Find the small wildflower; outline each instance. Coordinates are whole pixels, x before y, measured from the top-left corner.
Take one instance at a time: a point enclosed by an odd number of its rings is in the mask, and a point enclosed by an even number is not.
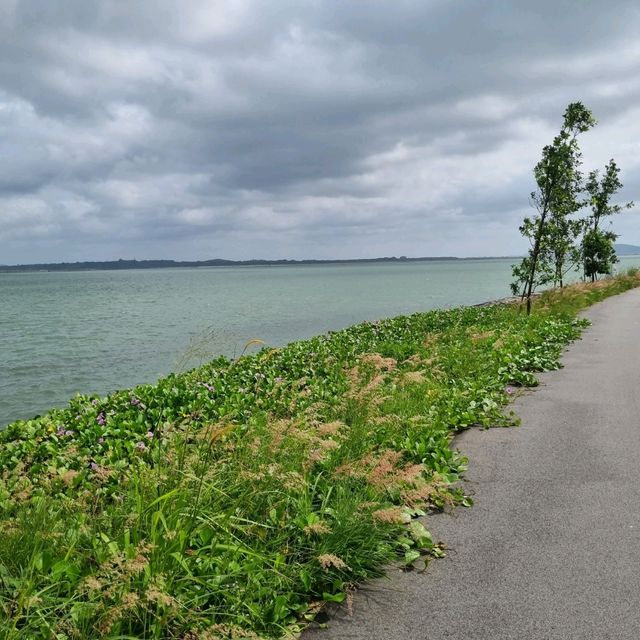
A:
[[[94,407],[95,406],[98,404],[98,400],[97,399],[93,399],[91,403]]]
[[[90,464],[90,468],[94,471],[98,471],[100,469],[99,465],[94,462],[91,462]]]
[[[100,444],[104,443],[104,439],[103,437],[99,437],[97,442]]]
[[[102,413],[99,413],[96,419],[97,424],[101,426],[104,426],[106,421],[105,418],[104,413],[100,412]]]
[[[514,387],[508,386],[505,389],[505,393],[509,395],[513,395],[515,391]]]
[[[139,451],[145,451],[147,448],[146,444],[144,442],[140,441],[136,443],[135,448]]]
[[[136,406],[141,404],[141,400],[134,396],[132,396],[130,400],[130,404],[133,406]]]
[[[74,434],[75,433],[71,430],[66,430],[64,433],[65,436],[68,437],[72,437]]]
[[[60,426],[57,428],[56,435],[59,437],[61,437],[65,435],[65,431],[64,427]]]
[[[149,439],[153,439],[154,435],[152,431],[148,431],[146,434],[146,437]]]

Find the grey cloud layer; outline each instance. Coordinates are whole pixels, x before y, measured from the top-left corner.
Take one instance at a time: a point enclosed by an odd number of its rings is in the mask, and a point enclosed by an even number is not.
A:
[[[375,1],[364,3],[273,1],[106,2],[5,0],[0,9],[0,263],[126,257],[344,257],[389,254],[514,254],[523,249],[516,227],[527,206],[532,166],[558,126],[565,104],[578,98],[592,108],[602,124],[585,138],[585,164],[598,166],[614,155],[622,166],[627,198],[633,198],[640,185],[640,123],[638,110],[640,46],[636,44],[640,15],[634,3],[515,2]],[[627,242],[640,241],[635,213],[617,224]]]

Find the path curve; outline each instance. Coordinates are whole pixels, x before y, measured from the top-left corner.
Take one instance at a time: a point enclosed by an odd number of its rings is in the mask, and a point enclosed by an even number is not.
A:
[[[467,431],[455,443],[470,460],[467,488],[475,497],[475,507],[429,517],[428,526],[436,540],[444,540],[450,549],[446,559],[432,562],[424,574],[391,571],[387,578],[367,584],[355,595],[353,616],[341,609],[326,629],[312,629],[303,634],[303,640],[503,640],[583,640],[587,639],[636,640],[640,637],[640,288],[598,303],[584,314],[594,323],[563,357],[564,369],[540,375],[541,386],[517,399],[513,408],[523,418],[520,428]]]

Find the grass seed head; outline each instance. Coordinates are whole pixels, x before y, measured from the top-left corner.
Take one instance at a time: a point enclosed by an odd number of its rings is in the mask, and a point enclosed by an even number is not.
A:
[[[327,553],[321,555],[317,558],[320,565],[323,569],[327,570],[333,568],[340,570],[345,569],[350,570],[346,562],[336,555]]]
[[[324,522],[320,521],[315,523],[310,524],[304,527],[303,531],[308,535],[320,535],[330,533],[331,531],[330,527]]]
[[[407,522],[408,517],[401,507],[392,507],[373,511],[371,515],[374,520],[381,523],[390,524],[402,524]]]

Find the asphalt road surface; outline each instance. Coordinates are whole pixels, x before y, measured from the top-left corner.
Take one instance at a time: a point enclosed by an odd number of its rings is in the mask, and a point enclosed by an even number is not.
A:
[[[599,303],[584,314],[594,323],[563,357],[564,369],[540,375],[541,386],[517,399],[513,407],[523,419],[519,428],[466,431],[455,443],[470,459],[467,490],[474,495],[475,507],[429,517],[426,523],[436,540],[443,540],[449,548],[446,559],[431,562],[425,573],[406,573],[391,568],[387,577],[362,587],[354,598],[353,615],[340,608],[325,629],[309,629],[303,636],[304,640],[364,639],[368,640],[569,639],[640,639],[640,288]]]

